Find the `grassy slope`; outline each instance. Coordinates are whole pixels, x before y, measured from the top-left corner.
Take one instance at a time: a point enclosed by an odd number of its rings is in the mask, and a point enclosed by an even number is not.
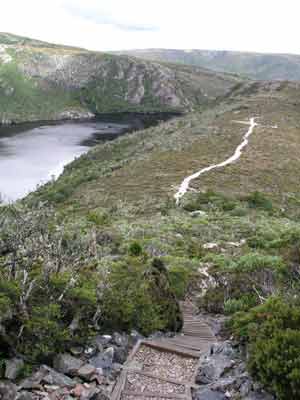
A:
[[[287,54],[267,54],[223,51],[179,50],[157,49],[146,49],[144,50],[134,50],[123,53],[131,54],[143,58],[152,60],[170,62],[198,66],[208,68],[212,70],[236,73],[247,76],[254,79],[267,80],[275,79],[276,80],[300,80],[300,56]]]
[[[298,89],[290,85],[282,85],[280,90],[269,91],[267,86],[258,92],[254,90],[240,99],[234,98],[202,113],[194,113],[132,135],[123,137],[114,142],[97,147],[67,167],[64,175],[53,185],[48,186],[41,191],[44,198],[57,198],[84,209],[109,204],[120,199],[139,205],[144,209],[159,207],[175,194],[176,189],[185,176],[213,163],[220,162],[232,155],[248,127],[232,122],[236,120],[246,120],[253,116],[261,116],[258,120],[260,124],[255,130],[249,145],[239,161],[225,168],[209,172],[193,182],[192,186],[198,190],[210,189],[232,195],[241,195],[257,190],[266,193],[283,206],[287,205],[290,197],[298,196],[300,179],[297,172],[300,166],[298,151],[300,144],[298,99]],[[270,127],[274,125],[278,125],[278,130]]]

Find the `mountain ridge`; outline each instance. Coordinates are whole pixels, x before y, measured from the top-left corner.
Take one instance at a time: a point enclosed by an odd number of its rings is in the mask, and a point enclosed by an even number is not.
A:
[[[140,58],[151,60],[170,62],[204,67],[220,72],[237,73],[252,79],[263,80],[300,80],[300,55],[295,54],[247,52],[239,51],[190,49],[185,50],[173,49],[135,49],[137,50],[118,51],[114,54],[124,54],[133,55]]]

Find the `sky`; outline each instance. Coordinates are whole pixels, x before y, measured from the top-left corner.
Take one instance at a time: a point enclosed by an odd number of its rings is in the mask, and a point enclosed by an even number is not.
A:
[[[300,54],[300,21],[300,0],[1,0],[0,31],[18,34],[50,42],[76,46],[98,51],[152,48],[234,50]]]

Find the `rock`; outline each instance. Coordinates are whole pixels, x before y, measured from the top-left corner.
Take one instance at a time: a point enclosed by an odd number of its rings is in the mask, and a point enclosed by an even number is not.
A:
[[[227,400],[227,398],[224,393],[219,392],[211,390],[212,389],[201,389],[193,393],[193,400]]]
[[[79,356],[84,352],[84,348],[80,346],[75,346],[71,348],[70,349],[70,353],[74,356]]]
[[[127,347],[128,345],[128,337],[124,334],[122,335],[116,332],[113,335],[113,343],[117,345],[118,346],[123,347]]]
[[[127,353],[126,348],[122,347],[114,347],[114,361],[121,364],[125,363],[125,362],[127,358]]]
[[[2,381],[0,381],[0,399],[3,400],[16,400],[17,396],[17,386],[10,382]]]
[[[199,217],[203,217],[207,216],[207,213],[201,210],[197,210],[192,212],[191,211],[190,216],[194,218]]]
[[[77,371],[77,375],[85,380],[90,381],[91,379],[95,374],[97,372],[95,367],[90,364],[85,364]]]
[[[59,354],[59,355],[55,357],[53,364],[55,369],[63,374],[66,374],[72,376],[76,375],[76,373],[79,369],[84,363],[83,361],[68,354]]]
[[[113,347],[109,347],[102,353],[90,359],[89,362],[96,368],[102,368],[105,373],[105,370],[112,369],[113,362],[115,353],[115,351]]]
[[[226,341],[221,343],[215,344],[211,347],[211,353],[214,354],[221,354],[225,356],[232,357],[236,356],[235,355],[235,351],[229,341]]]
[[[20,372],[24,366],[24,362],[22,359],[16,358],[12,358],[14,359],[6,360],[5,363],[5,378],[11,380],[15,380],[18,376]]]
[[[19,393],[17,397],[17,400],[34,400],[35,398],[33,394],[27,391],[23,391]]]
[[[140,333],[134,330],[132,330],[130,334],[130,341],[132,345],[135,345],[139,340],[143,340],[144,338]]]
[[[196,383],[201,384],[207,384],[215,381],[220,378],[235,365],[235,361],[234,361],[227,357],[222,355],[217,356],[219,357],[209,357],[204,360],[203,361],[200,366],[196,378]]]
[[[98,350],[98,346],[94,345],[88,347],[84,350],[84,354],[89,357],[90,357],[94,356],[97,352]]]
[[[204,249],[209,250],[216,249],[218,248],[218,244],[216,243],[210,242],[212,243],[205,243],[203,246]]]
[[[41,380],[41,382],[51,385],[56,385],[60,387],[74,388],[73,387],[77,384],[72,379],[65,375],[56,371],[53,369],[49,367],[44,365],[40,369],[43,374],[43,376]]]
[[[97,346],[99,351],[102,352],[104,347],[111,343],[112,339],[112,336],[108,335],[100,335],[95,337],[94,341]]]
[[[94,396],[92,400],[110,400],[110,396],[103,390],[100,389],[100,392]]]

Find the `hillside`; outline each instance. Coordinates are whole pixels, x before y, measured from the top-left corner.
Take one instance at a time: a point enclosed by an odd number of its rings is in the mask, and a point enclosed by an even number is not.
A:
[[[215,73],[195,67],[175,66],[139,60],[128,56],[119,56],[87,51],[82,49],[60,46],[2,33],[0,37],[0,122],[5,123],[38,120],[87,117],[97,113],[131,111],[143,112],[164,111],[176,111],[185,112],[206,104],[217,96],[223,95],[238,83],[239,79],[234,76]]]
[[[228,349],[231,334],[235,337],[234,350],[230,350],[228,365],[223,358],[209,368],[210,374],[198,379],[204,389],[216,391],[223,399],[228,389],[219,370],[227,369],[233,399],[275,399],[262,391],[262,385],[279,399],[297,398],[300,392],[298,377],[299,332],[300,328],[299,284],[300,200],[299,154],[300,142],[299,85],[295,83],[249,82],[235,87],[228,96],[219,99],[202,111],[195,111],[145,130],[123,136],[112,142],[99,145],[67,166],[57,181],[46,184],[21,203],[1,208],[0,219],[2,230],[0,248],[3,266],[0,276],[1,297],[0,350],[6,358],[11,354],[21,354],[26,361],[28,371],[36,363],[48,363],[72,376],[73,370],[64,369],[55,361],[57,352],[73,352],[75,346],[95,347],[94,335],[109,333],[123,343],[116,332],[124,332],[128,335],[134,329],[145,335],[158,331],[179,330],[182,323],[177,301],[187,297],[194,302],[200,315],[226,340],[224,354]],[[185,177],[214,164],[221,164],[236,152],[251,127],[251,134],[238,159],[227,165],[208,171],[192,181],[188,192],[176,203],[174,197]],[[119,344],[104,351],[100,341],[99,360],[110,355],[110,360],[123,363],[126,358]],[[118,372],[109,367],[109,377],[98,379],[97,389],[105,392],[108,399]],[[239,364],[246,353],[248,371],[259,384],[251,382],[245,364]],[[293,372],[287,379],[285,372],[287,360]],[[93,362],[93,358],[84,353],[84,362]],[[42,376],[40,370],[32,379]],[[61,356],[69,361],[69,353]],[[53,390],[44,384],[44,390]]]
[[[212,332],[219,342],[203,353],[197,372],[194,400],[205,398],[243,400],[297,399],[300,395],[300,278],[300,101],[300,84],[296,82],[250,81],[193,67],[139,60],[130,56],[116,56],[42,44],[33,45],[27,44],[2,45],[2,84],[14,77],[14,87],[0,101],[17,120],[45,116],[55,118],[63,111],[81,113],[105,111],[171,109],[182,110],[184,114],[144,130],[131,133],[98,145],[66,166],[61,176],[41,187],[21,201],[0,207],[0,376],[10,380],[0,380],[0,394],[13,393],[16,398],[65,397],[109,400],[120,373],[132,367],[135,375],[129,383],[139,385],[138,375],[144,371],[139,358],[123,367],[129,351],[144,336],[164,340],[180,330],[184,321],[179,302],[187,299],[192,302],[199,320],[196,324]],[[144,375],[151,392],[144,391],[145,385],[132,398],[153,397],[160,378],[165,382],[160,387],[166,397],[184,398],[184,387],[174,396],[174,388],[165,376],[152,376],[148,369]],[[183,361],[166,352],[165,359],[144,350],[144,357],[159,362],[158,374],[184,368]],[[53,106],[50,113],[47,101]]]
[[[120,54],[126,54],[150,60],[191,65],[202,67],[217,71],[221,71],[229,73],[234,73],[254,79],[261,80],[290,80],[295,81],[300,80],[300,56],[289,54],[269,54],[245,52],[221,51],[199,50],[153,49],[147,49],[143,50],[136,50],[120,52]]]

